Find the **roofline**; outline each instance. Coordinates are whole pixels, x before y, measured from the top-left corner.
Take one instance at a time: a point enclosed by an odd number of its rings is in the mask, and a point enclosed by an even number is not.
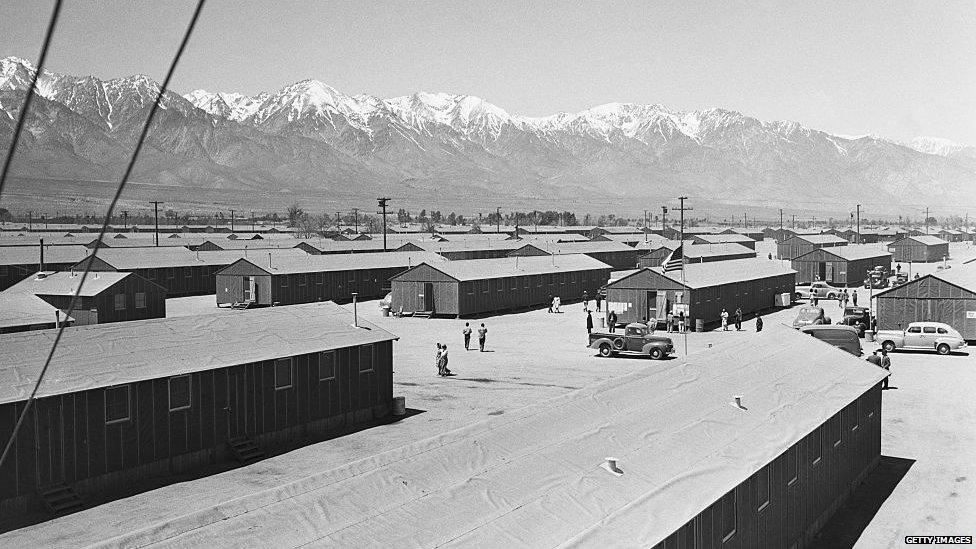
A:
[[[874,295],[875,298],[880,297],[887,293],[903,287],[909,284],[919,282],[929,277],[937,279],[944,283],[971,294],[976,294],[976,290],[965,288],[955,283],[938,276],[938,273],[929,273],[918,278],[911,280],[904,284],[886,289]],[[914,299],[932,299],[930,298],[916,298]],[[944,299],[943,297],[938,299]]]
[[[448,273],[441,270],[430,264],[425,261],[422,261],[416,265],[405,270],[395,275],[390,280],[391,282],[395,279],[404,275],[424,265],[425,265],[441,273],[450,278],[456,282],[460,283],[463,281]]]

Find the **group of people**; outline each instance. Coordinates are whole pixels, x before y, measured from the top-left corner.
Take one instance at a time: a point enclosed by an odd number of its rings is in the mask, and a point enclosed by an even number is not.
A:
[[[731,316],[736,331],[741,331],[742,329],[743,313],[741,307],[737,307],[735,311]],[[729,331],[729,321],[730,315],[724,307],[720,314],[721,324],[723,331]],[[756,316],[756,332],[762,331],[763,325],[763,321],[761,315],[757,313]]]
[[[683,333],[687,330],[685,311],[681,309],[677,315],[676,315],[669,311],[666,315],[666,328],[668,333]]]
[[[732,317],[736,331],[741,331],[743,315],[741,308],[737,308]],[[730,316],[727,310],[723,308],[720,314],[721,324],[723,331],[729,331],[729,320]]]
[[[549,294],[549,300],[548,298],[549,306],[548,313],[560,313],[561,300],[559,296],[554,296],[551,294]]]
[[[842,308],[846,308],[849,302],[852,306],[856,307],[858,303],[858,297],[856,288],[849,295],[847,288],[844,288],[837,298],[838,300],[838,305]]]
[[[890,372],[891,365],[891,361],[886,349],[881,348],[879,357],[879,350],[875,350],[872,355],[867,358],[868,362],[886,370],[886,371]],[[882,390],[889,389],[889,376],[882,381]]]
[[[435,357],[435,362],[439,376],[449,376],[453,375],[452,371],[448,368],[449,357],[448,359],[448,345],[437,342],[437,349]],[[465,351],[470,350],[471,339],[473,332],[470,323],[466,322],[462,332]],[[485,352],[486,337],[488,330],[483,322],[477,330],[479,347],[480,352]]]

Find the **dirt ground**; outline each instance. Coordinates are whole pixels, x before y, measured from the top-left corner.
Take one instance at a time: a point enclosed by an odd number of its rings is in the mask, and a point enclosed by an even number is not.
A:
[[[465,351],[461,332],[466,320],[382,317],[377,300],[358,305],[360,316],[401,337],[394,347],[394,395],[405,397],[412,414],[399,422],[383,425],[272,457],[259,463],[190,482],[171,485],[1,536],[0,545],[12,546],[27,541],[34,545],[70,539],[75,546],[91,543],[264,490],[273,490],[291,481],[456,428],[642,368],[668,368],[673,362],[636,358],[601,358],[586,346],[585,314],[580,303],[564,305],[562,314],[550,314],[543,309],[468,321],[475,330],[483,321],[488,329],[486,352],[477,351],[476,335],[471,350]],[[904,535],[972,535],[976,529],[976,400],[976,362],[971,351],[943,357],[932,353],[894,353],[892,360],[892,389],[883,394],[883,464],[825,528],[819,544],[824,547],[883,547],[901,545]],[[693,333],[673,338],[678,355],[708,351],[709,346],[734,338],[755,338],[754,319],[746,320],[743,331]],[[212,308],[212,295],[167,303],[171,315]],[[436,342],[447,343],[454,377],[437,377],[434,358]],[[976,249],[964,245],[953,248],[953,266],[976,256]],[[786,309],[764,316],[765,323],[791,323],[796,311]],[[759,244],[760,257],[766,257],[772,242]],[[841,311],[828,305],[827,314],[836,315]],[[873,350],[872,344],[865,342],[865,351]]]

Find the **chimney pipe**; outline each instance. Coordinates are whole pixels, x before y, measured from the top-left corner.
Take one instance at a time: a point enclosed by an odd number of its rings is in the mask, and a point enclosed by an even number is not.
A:
[[[733,406],[740,409],[745,409],[745,408],[742,404],[742,398],[740,395],[736,395],[734,396],[733,397]]]
[[[39,241],[40,245],[39,262],[39,266],[38,270],[43,272],[45,263],[44,260],[44,240],[42,237]]]
[[[269,251],[268,255],[269,259],[269,269],[272,268],[272,255]]]

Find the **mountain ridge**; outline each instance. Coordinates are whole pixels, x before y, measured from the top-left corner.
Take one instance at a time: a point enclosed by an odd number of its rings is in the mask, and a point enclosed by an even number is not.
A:
[[[878,137],[846,137],[805,127],[794,121],[764,121],[721,107],[682,112],[657,104],[608,103],[577,112],[535,117],[508,114],[507,110],[475,96],[422,92],[386,99],[364,94],[348,95],[316,79],[305,79],[273,91],[253,95],[195,90],[183,95],[167,90],[150,134],[150,146],[137,164],[136,176],[142,181],[204,188],[342,190],[358,185],[362,194],[414,188],[435,189],[452,196],[532,196],[578,200],[583,196],[635,201],[680,192],[714,196],[729,203],[876,200],[898,206],[908,204],[921,194],[947,205],[969,197],[976,177],[976,149],[942,140],[918,139],[906,144]],[[13,173],[31,177],[112,179],[117,174],[160,85],[142,74],[108,80],[46,72],[38,81],[38,100],[30,118],[33,138],[22,142]],[[0,60],[0,122],[0,132],[8,137],[34,69],[30,62],[8,57]]]

